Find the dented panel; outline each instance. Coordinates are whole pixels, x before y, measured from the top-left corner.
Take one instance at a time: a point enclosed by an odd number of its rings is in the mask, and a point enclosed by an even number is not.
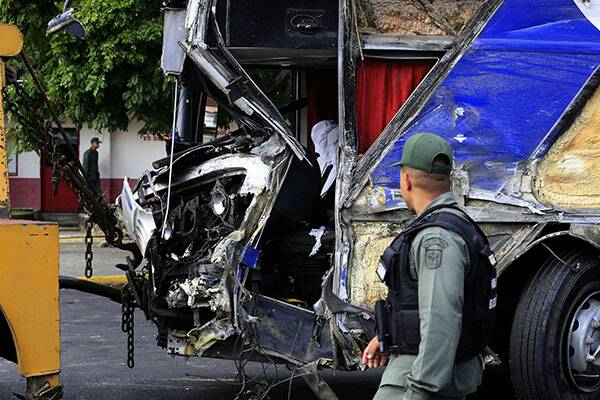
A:
[[[428,131],[442,135],[451,143],[455,152],[457,166],[468,176],[470,190],[480,198],[485,197],[504,202],[502,197],[520,199],[523,171],[530,157],[542,156],[549,145],[559,134],[562,119],[600,66],[600,32],[572,0],[554,2],[514,0],[504,2],[479,35],[441,83],[430,95],[423,107],[387,149],[380,164],[372,171],[370,178],[376,188],[397,188],[399,184],[398,168],[389,166],[400,159],[403,142],[414,133]],[[398,203],[391,199],[386,201],[386,207],[396,207]]]

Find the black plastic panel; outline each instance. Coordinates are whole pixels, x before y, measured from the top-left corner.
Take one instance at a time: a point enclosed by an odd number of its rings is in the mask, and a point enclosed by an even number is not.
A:
[[[258,48],[262,47],[300,49],[328,49],[335,48],[337,43],[337,33],[338,5],[336,1],[322,0],[308,2],[297,0],[219,0],[217,14],[221,30],[229,47],[241,47]]]

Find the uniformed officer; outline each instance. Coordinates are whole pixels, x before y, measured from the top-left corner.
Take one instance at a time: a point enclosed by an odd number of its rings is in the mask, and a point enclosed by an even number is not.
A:
[[[473,325],[472,321],[463,321],[463,308],[466,294],[469,302],[475,301],[466,292],[465,287],[468,283],[465,277],[475,260],[470,260],[470,245],[458,233],[440,226],[431,225],[417,230],[406,246],[407,269],[403,277],[401,273],[393,280],[409,287],[414,282],[414,332],[410,332],[410,311],[405,311],[399,319],[404,331],[398,334],[410,341],[411,335],[417,337],[411,355],[410,346],[391,354],[381,352],[378,337],[373,338],[364,351],[362,361],[371,368],[388,364],[374,400],[395,399],[411,400],[440,399],[460,399],[476,390],[481,381],[483,366],[482,357],[478,354],[480,342],[466,350],[463,341],[478,341],[479,339],[463,332],[467,325]],[[413,136],[406,141],[402,154],[400,176],[401,193],[409,209],[413,210],[420,216],[445,212],[460,218],[466,227],[482,232],[458,207],[455,197],[450,190],[453,155],[451,147],[441,136],[429,133],[421,133]],[[468,359],[459,359],[457,352],[462,352]],[[390,275],[390,271],[381,271],[377,271],[383,281],[381,273]],[[495,296],[489,308],[495,308]],[[482,244],[488,241],[482,233]],[[495,270],[492,283],[495,290]],[[390,287],[388,278],[385,283]],[[410,225],[403,231],[409,231]]]
[[[84,152],[82,165],[87,179],[97,194],[101,193],[100,179],[98,161],[98,149],[101,142],[98,137],[93,137],[90,142],[90,148]]]

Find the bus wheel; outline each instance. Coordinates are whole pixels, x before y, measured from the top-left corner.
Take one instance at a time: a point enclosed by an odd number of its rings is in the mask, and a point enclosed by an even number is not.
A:
[[[593,253],[580,251],[562,252],[552,252],[550,257],[528,283],[521,297],[514,317],[511,334],[509,363],[514,389],[518,399],[543,399],[547,400],[580,399],[595,399],[600,397],[600,259]]]

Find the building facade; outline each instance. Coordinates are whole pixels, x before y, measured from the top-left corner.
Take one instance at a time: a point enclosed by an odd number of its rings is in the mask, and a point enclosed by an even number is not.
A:
[[[127,130],[101,134],[89,127],[85,127],[78,130],[69,125],[65,126],[71,142],[76,147],[81,161],[85,151],[89,148],[91,138],[97,136],[102,142],[99,151],[99,165],[101,181],[101,187],[104,197],[111,203],[120,194],[124,177],[130,177],[133,185],[144,171],[150,168],[153,161],[166,156],[165,143],[161,138],[154,136],[141,136],[137,134],[142,127],[142,123],[133,121]],[[52,167],[45,159],[45,155],[34,152],[27,152],[16,154],[9,155],[10,161],[10,189],[11,205],[13,209],[19,208],[34,209],[43,212],[77,212],[77,198],[70,188],[63,182],[59,183],[56,194],[53,192],[51,183]]]

